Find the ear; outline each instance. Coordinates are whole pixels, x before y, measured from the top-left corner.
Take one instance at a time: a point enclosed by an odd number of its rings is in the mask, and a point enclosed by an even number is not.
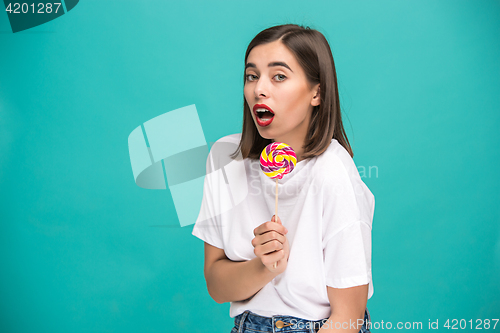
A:
[[[320,91],[320,85],[318,84],[315,89],[316,89],[316,92],[314,96],[311,101],[311,105],[314,106],[320,105],[321,98]]]

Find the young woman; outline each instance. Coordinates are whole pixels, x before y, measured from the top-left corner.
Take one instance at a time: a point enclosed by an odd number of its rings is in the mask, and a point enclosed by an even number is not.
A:
[[[216,142],[209,154],[201,211],[192,233],[205,242],[205,276],[209,294],[217,303],[230,302],[230,316],[235,318],[234,332],[369,332],[369,314],[366,303],[373,293],[371,269],[371,230],[374,208],[374,196],[362,181],[352,158],[353,154],[343,128],[334,62],[328,42],[318,30],[291,24],[270,27],[259,33],[248,46],[245,57],[243,126],[242,133],[225,136]],[[291,172],[278,181],[278,219],[274,215],[275,180],[267,177],[260,169],[259,157],[263,149],[272,142],[284,142],[293,148],[297,156],[297,164]],[[227,153],[229,146],[237,148],[232,155]]]

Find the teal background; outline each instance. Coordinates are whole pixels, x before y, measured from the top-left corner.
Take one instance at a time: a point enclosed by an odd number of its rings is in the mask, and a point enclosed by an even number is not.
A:
[[[35,28],[13,34],[5,12],[0,14],[0,332],[229,332],[233,326],[228,304],[216,304],[207,293],[203,273],[203,242],[191,235],[192,225],[180,228],[169,190],[145,190],[135,185],[128,154],[127,137],[134,128],[159,114],[195,103],[208,143],[241,130],[243,91],[242,81],[244,53],[249,41],[260,31],[272,25],[297,22],[320,30],[330,42],[335,60],[346,129],[354,151],[356,164],[367,171],[363,179],[376,197],[372,252],[374,295],[367,303],[374,322],[420,321],[426,329],[429,320],[439,319],[440,330],[446,319],[499,319],[500,232],[499,167],[500,83],[500,1],[402,1],[215,1],[149,1],[82,1],[68,14]]]

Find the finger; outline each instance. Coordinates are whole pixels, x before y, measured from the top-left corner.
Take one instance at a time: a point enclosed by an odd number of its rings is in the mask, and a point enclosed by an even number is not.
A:
[[[267,254],[284,249],[284,244],[275,239],[272,240],[262,245],[261,246],[262,254]]]
[[[276,222],[276,215],[273,215],[271,219],[272,222]],[[280,217],[278,215],[277,220],[277,224],[278,222],[281,226],[282,224]],[[284,232],[285,234],[289,231],[285,228],[287,227],[284,228]]]
[[[273,252],[284,249],[284,245],[278,241],[277,240],[273,240],[271,241],[261,245],[259,245],[254,248],[254,252],[257,256],[262,255],[266,255]]]
[[[279,233],[280,232],[273,231],[269,231],[259,236],[258,243],[259,241],[261,245],[265,244],[270,241],[274,240],[278,240],[280,243],[284,244],[286,241],[286,237]]]
[[[256,228],[254,230],[254,235],[257,236],[269,231],[273,230],[279,232],[280,234],[284,235],[288,232],[284,226],[278,223],[272,222],[273,221],[269,221],[262,224]]]
[[[254,229],[254,235],[257,236],[266,232],[272,229],[273,228],[268,228],[271,226],[270,222],[265,222],[263,223]]]
[[[273,215],[271,219],[272,222],[276,222],[282,224],[280,217],[278,215],[277,222],[276,219],[276,215]]]
[[[255,247],[261,245],[263,245],[273,240],[278,240],[281,244],[285,244],[287,242],[287,238],[281,234],[273,230],[264,233],[253,238],[251,242],[252,246]]]
[[[271,265],[285,257],[284,250],[281,250],[265,255],[261,258],[262,263],[265,265]]]
[[[252,239],[251,243],[253,247],[263,245],[273,240],[278,240],[281,244],[285,244],[287,241],[286,237],[275,231],[270,231],[260,235],[259,235]]]
[[[276,217],[274,214],[273,217],[271,219],[272,222],[277,222],[277,223],[282,224],[281,218],[279,216],[277,217],[277,221],[276,221]]]
[[[288,231],[282,224],[271,221],[264,223],[265,227],[269,229],[267,230],[274,230],[278,232],[283,235],[285,235]],[[279,217],[278,218],[279,220]]]

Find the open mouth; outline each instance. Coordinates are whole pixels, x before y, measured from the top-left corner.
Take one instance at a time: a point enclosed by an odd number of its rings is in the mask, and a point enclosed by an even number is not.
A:
[[[257,117],[260,119],[264,120],[268,120],[274,117],[274,114],[267,110],[263,111],[260,111],[263,109],[258,109],[256,112]]]
[[[273,120],[275,115],[267,105],[263,104],[256,104],[253,108],[255,115],[257,123],[259,126],[264,127],[270,125]]]

